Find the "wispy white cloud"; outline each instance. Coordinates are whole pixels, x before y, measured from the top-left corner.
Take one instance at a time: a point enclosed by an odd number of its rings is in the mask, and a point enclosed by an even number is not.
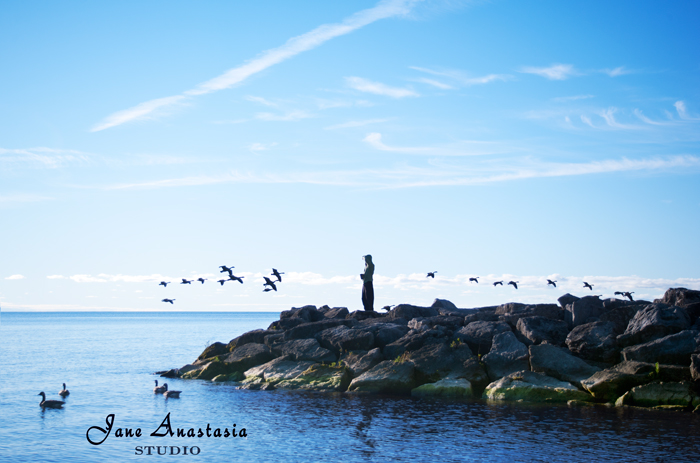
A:
[[[338,23],[322,25],[304,34],[291,38],[282,46],[263,52],[260,56],[222,74],[178,95],[148,101],[131,108],[112,114],[92,128],[94,132],[117,126],[127,122],[147,117],[155,111],[164,109],[175,104],[181,104],[186,99],[230,88],[244,81],[251,76],[304,52],[315,48],[332,39],[349,33],[379,20],[408,14],[418,0],[383,0],[372,8],[360,11]]]
[[[27,163],[32,164],[38,167],[53,168],[57,168],[67,163],[78,162],[87,162],[91,156],[87,153],[75,150],[63,149],[56,149],[45,147],[34,147],[36,148],[12,149],[0,148],[0,162],[19,163]]]
[[[436,70],[422,67],[410,66],[411,69],[430,74],[431,75],[448,78],[463,86],[469,86],[485,84],[498,81],[507,81],[512,79],[512,76],[503,74],[493,74],[477,77],[472,77],[461,71],[451,70]],[[429,79],[423,79],[422,82],[427,83],[434,83],[438,81],[429,81]],[[439,84],[446,85],[441,83]]]
[[[581,115],[580,118],[583,123],[593,128],[596,128],[592,122],[590,118],[585,115]]]
[[[20,274],[14,274],[16,275],[12,275],[5,278],[7,280],[16,280],[25,279],[26,277]]]
[[[633,112],[639,119],[648,124],[661,126],[664,125],[670,125],[674,123],[671,121],[656,121],[652,120],[646,116],[644,115],[642,111],[638,109],[634,109]]]
[[[630,70],[625,68],[624,66],[622,66],[612,69],[603,69],[599,72],[605,73],[611,77],[615,77],[632,73],[633,71]]]
[[[257,153],[268,150],[277,145],[276,141],[271,143],[253,143],[249,146],[249,150],[252,152],[257,154]]]
[[[246,96],[245,99],[249,101],[261,104],[266,106],[273,107],[277,107],[278,105],[277,103],[273,102],[261,97],[251,96]]]
[[[612,107],[607,109],[600,111],[599,115],[605,120],[608,127],[616,129],[627,129],[625,130],[634,129],[640,129],[640,126],[631,125],[627,124],[623,124],[619,122],[615,119],[615,114],[618,108]]]
[[[332,130],[346,128],[360,127],[372,124],[376,124],[386,122],[392,119],[374,119],[355,121],[348,121],[348,122],[325,127],[325,130]]]
[[[578,72],[574,69],[573,65],[567,64],[553,64],[552,66],[546,67],[538,67],[526,66],[521,68],[519,72],[538,75],[551,80],[564,80],[572,76],[578,75]]]
[[[566,102],[580,100],[594,98],[594,95],[587,94],[585,95],[578,95],[563,97],[557,97],[552,99],[552,101],[559,102]]]
[[[420,78],[418,79],[414,79],[414,81],[427,84],[432,86],[438,88],[445,90],[454,89],[455,87],[433,79],[424,78]]]
[[[348,86],[358,91],[395,98],[416,97],[420,95],[411,89],[407,88],[392,87],[379,82],[375,82],[359,77],[346,77],[345,79]]]
[[[382,134],[374,132],[367,135],[363,140],[374,148],[382,151],[409,154],[440,156],[477,156],[497,154],[503,153],[509,151],[502,146],[496,143],[479,141],[463,141],[456,145],[444,147],[405,147],[392,146],[385,144],[382,140]]]
[[[301,110],[295,110],[283,114],[265,113],[259,113],[255,115],[255,119],[266,121],[298,121],[300,120],[314,117],[313,115]]]
[[[684,120],[689,121],[696,121],[700,120],[700,118],[691,116],[689,114],[685,102],[680,100],[674,103],[674,108],[675,107],[679,117]]]

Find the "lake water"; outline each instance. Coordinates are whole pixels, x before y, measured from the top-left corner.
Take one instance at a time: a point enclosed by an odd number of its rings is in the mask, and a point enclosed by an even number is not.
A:
[[[493,403],[477,400],[459,403],[415,400],[409,398],[273,391],[240,391],[232,384],[166,379],[171,389],[183,391],[180,400],[153,394],[154,372],[192,362],[210,342],[226,342],[244,332],[265,327],[278,318],[279,313],[2,313],[0,317],[0,462],[123,461],[156,461],[313,462],[415,461],[536,462],[700,462],[700,417],[696,414],[598,407],[570,408],[563,406]],[[151,437],[169,413],[172,429],[227,428],[246,429],[247,437]],[[64,381],[71,392],[62,410],[40,409],[40,390],[55,400]],[[90,426],[106,427],[106,416],[115,414],[111,435],[100,445],[91,445],[85,437]],[[115,437],[117,428],[141,429],[142,437]],[[105,435],[94,430],[89,434],[94,441]],[[159,450],[169,455],[148,457],[148,446],[156,456]]]

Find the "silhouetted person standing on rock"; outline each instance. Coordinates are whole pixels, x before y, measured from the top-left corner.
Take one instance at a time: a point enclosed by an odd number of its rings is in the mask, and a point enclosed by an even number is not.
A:
[[[374,311],[373,307],[374,299],[373,280],[374,266],[371,255],[364,255],[365,267],[364,273],[360,274],[363,281],[362,296],[362,300],[365,311]]]

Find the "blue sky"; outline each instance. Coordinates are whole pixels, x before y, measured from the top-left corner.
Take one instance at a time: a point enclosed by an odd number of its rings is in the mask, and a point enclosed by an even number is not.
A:
[[[361,308],[359,275],[365,253],[374,255],[376,307],[407,302],[426,306],[439,296],[466,308],[509,302],[552,302],[564,293],[612,295],[614,291],[634,291],[637,298],[653,299],[674,285],[700,289],[698,230],[700,226],[700,7],[698,2],[398,1],[306,2],[4,2],[0,19],[0,108],[0,308],[7,311],[78,310],[281,310],[307,304]],[[277,292],[262,293],[263,278],[274,267],[285,273]],[[217,284],[219,265],[232,265],[246,283]],[[160,286],[156,283],[203,276],[206,284]],[[519,289],[492,286],[496,280],[519,281]],[[558,281],[559,287],[546,286],[547,277]],[[594,284],[593,292],[582,287],[583,280]]]

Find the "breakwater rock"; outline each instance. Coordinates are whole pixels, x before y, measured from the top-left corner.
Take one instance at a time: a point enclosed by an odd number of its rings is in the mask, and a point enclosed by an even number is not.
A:
[[[218,342],[208,346],[192,364],[158,373],[165,377],[234,382],[241,388],[259,390],[286,389],[365,394],[380,393],[457,399],[470,397],[538,402],[604,403],[700,411],[700,291],[674,287],[654,302],[642,301],[602,300],[595,296],[578,297],[567,294],[558,299],[558,304],[514,304],[461,310],[449,301],[437,299],[430,308],[401,304],[384,314],[310,305],[285,311],[266,329],[250,331],[226,343]]]

